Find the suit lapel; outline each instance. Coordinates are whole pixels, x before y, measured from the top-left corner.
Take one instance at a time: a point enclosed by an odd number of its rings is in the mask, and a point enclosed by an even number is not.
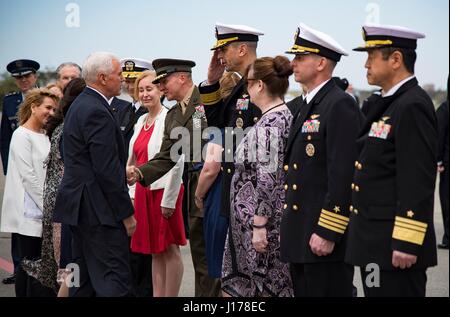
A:
[[[123,163],[127,162],[126,161],[125,154],[125,148],[123,139],[122,134],[120,130],[120,128],[115,118],[114,114],[110,108],[110,106],[103,96],[102,96],[98,93],[92,89],[88,87],[87,86],[84,90],[85,93],[98,99],[101,103],[107,110],[110,114],[113,121],[115,123],[117,140],[117,144],[119,148],[119,160]]]

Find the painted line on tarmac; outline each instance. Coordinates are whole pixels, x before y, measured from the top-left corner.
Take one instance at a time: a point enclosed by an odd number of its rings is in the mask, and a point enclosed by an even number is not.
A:
[[[13,263],[4,259],[0,257],[0,269],[1,269],[11,274],[13,273],[14,269]]]

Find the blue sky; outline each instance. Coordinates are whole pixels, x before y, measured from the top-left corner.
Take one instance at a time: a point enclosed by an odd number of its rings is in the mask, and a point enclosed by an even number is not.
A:
[[[348,78],[356,88],[369,88],[366,82],[364,65],[366,54],[350,51],[362,43],[361,26],[368,19],[378,19],[380,23],[406,26],[426,34],[427,38],[419,42],[416,74],[421,84],[433,83],[439,88],[446,87],[449,68],[449,0],[345,0],[341,1],[321,0],[310,1],[294,0],[229,0],[220,2],[208,0],[126,0],[0,0],[0,71],[5,70],[7,63],[18,58],[29,58],[37,60],[43,68],[48,67],[54,68],[63,61],[72,61],[82,64],[87,55],[94,51],[111,51],[121,58],[133,56],[151,60],[164,57],[192,59],[198,63],[193,73],[195,82],[205,79],[210,56],[210,48],[214,42],[214,25],[216,21],[233,24],[246,24],[262,30],[267,34],[260,39],[258,53],[260,57],[282,54],[292,45],[294,33],[299,23],[303,22],[332,36],[350,52],[350,56],[343,59],[336,71],[336,75]],[[70,13],[65,11],[68,3],[74,3],[79,7],[80,27],[70,28],[66,26],[66,18]]]

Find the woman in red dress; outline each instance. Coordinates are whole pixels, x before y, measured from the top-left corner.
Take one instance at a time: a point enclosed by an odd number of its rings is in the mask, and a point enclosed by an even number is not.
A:
[[[130,188],[130,196],[134,199],[135,215],[137,223],[136,230],[131,240],[131,248],[134,253],[152,254],[152,274],[154,297],[171,297],[178,296],[184,269],[179,246],[186,245],[185,233],[181,207],[183,195],[182,175],[184,166],[184,160],[182,156],[175,166],[168,173],[148,187],[144,187],[138,183]],[[145,71],[136,80],[136,93],[141,105],[148,109],[148,114],[141,116],[135,125],[134,132],[130,142],[128,166],[134,165],[139,166],[145,164],[159,152],[163,137],[165,117],[168,111],[160,102],[162,94],[157,86],[152,83],[156,76],[155,72]]]

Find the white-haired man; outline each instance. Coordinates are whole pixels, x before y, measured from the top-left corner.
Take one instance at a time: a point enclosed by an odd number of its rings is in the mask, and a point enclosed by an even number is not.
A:
[[[64,150],[65,172],[56,201],[54,220],[71,226],[73,237],[73,260],[80,268],[80,286],[70,288],[70,296],[128,296],[131,291],[131,275],[129,263],[129,254],[128,237],[134,232],[135,226],[134,212],[126,184],[124,145],[120,129],[116,123],[109,106],[113,97],[120,94],[123,78],[119,60],[110,53],[98,52],[90,55],[83,66],[82,74],[88,86],[73,103],[65,118],[64,135]]]

